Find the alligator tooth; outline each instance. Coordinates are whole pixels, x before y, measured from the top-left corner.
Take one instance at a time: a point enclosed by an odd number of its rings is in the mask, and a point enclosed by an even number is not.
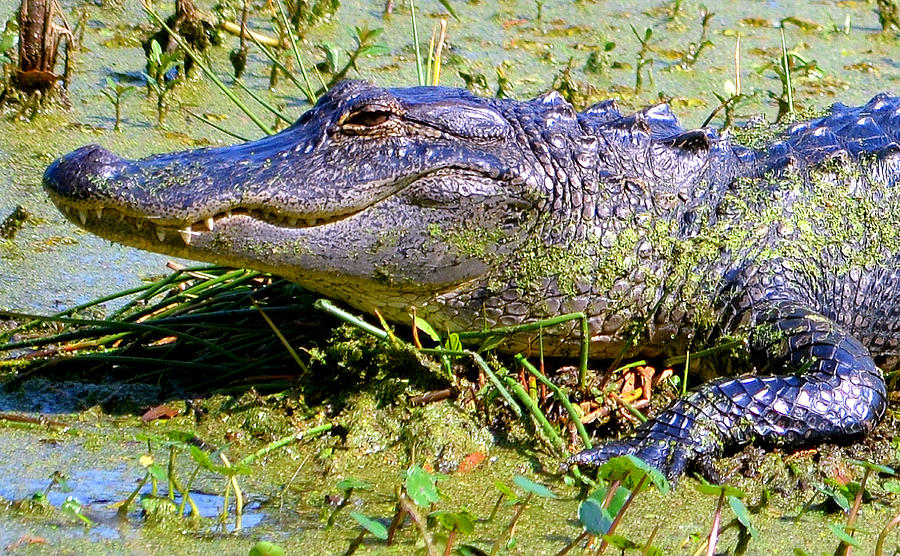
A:
[[[96,209],[96,215],[98,220],[102,218],[103,209],[102,207]]]
[[[192,237],[193,232],[190,225],[188,227],[182,230],[179,230],[179,234],[186,245],[190,245]]]
[[[205,219],[205,224],[207,228],[209,231],[213,231],[215,227],[215,222],[213,217],[209,217]]]
[[[231,218],[232,216],[232,212],[231,210],[227,210],[226,212],[225,210],[225,217],[227,218]]]
[[[139,231],[143,228],[144,222],[143,220],[138,219],[135,225],[136,225],[136,229]]]
[[[166,232],[161,228],[157,228],[156,233],[159,241],[162,242],[165,240]]]
[[[294,217],[291,217],[287,219],[288,224],[293,227],[297,225],[298,221],[298,218]]]
[[[313,219],[312,218],[308,219],[305,219],[305,222],[307,226],[315,226],[317,222],[317,219]]]
[[[81,209],[78,210],[78,215],[80,220],[83,226],[86,222],[88,216],[86,211]]]

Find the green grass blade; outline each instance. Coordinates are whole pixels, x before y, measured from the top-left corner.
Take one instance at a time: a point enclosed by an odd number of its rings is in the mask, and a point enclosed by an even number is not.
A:
[[[276,0],[276,4],[278,5],[281,22],[288,34],[294,55],[299,67],[306,86],[301,88],[310,104],[316,104],[317,98],[310,83],[310,80],[298,48],[296,38],[292,29],[282,0]]]

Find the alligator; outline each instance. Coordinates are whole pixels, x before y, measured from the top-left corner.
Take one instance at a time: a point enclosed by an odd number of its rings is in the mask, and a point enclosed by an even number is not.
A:
[[[52,163],[45,172],[43,185],[64,215],[87,230],[114,241],[175,256],[271,272],[362,310],[408,324],[413,308],[439,331],[507,327],[577,311],[586,314],[591,357],[682,355],[727,341],[737,353],[712,371],[737,367],[738,373],[717,373],[627,436],[575,454],[569,464],[596,465],[618,455],[635,454],[675,479],[691,465],[703,470],[726,451],[749,443],[794,448],[826,442],[852,443],[870,432],[886,411],[886,388],[881,369],[895,368],[900,337],[900,205],[900,99],[881,94],[859,108],[837,104],[817,117],[776,131],[752,126],[736,130],[684,129],[665,103],[624,116],[612,100],[578,112],[555,91],[527,101],[479,98],[464,90],[443,87],[381,88],[360,80],[338,83],[285,131],[252,142],[127,160],[95,145],[82,147]],[[571,357],[581,348],[580,326],[574,321],[511,337],[504,348]]]

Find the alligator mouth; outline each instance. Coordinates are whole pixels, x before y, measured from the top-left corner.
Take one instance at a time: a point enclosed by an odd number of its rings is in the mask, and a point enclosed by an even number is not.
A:
[[[207,232],[213,232],[238,219],[247,218],[276,228],[302,230],[333,224],[354,216],[373,205],[369,205],[356,210],[324,217],[306,217],[280,214],[272,210],[252,209],[239,207],[225,210],[206,217],[201,217],[186,225],[178,222],[165,221],[154,222],[155,218],[109,206],[90,208],[81,208],[58,196],[54,196],[54,202],[63,214],[74,223],[78,224],[92,232],[101,233],[108,228],[108,223],[119,223],[116,227],[143,232],[152,237],[154,231],[160,243],[171,234],[178,234],[186,245],[190,245],[195,237]]]
[[[303,198],[308,192],[302,178],[294,185],[296,197],[271,173],[239,176],[230,167],[237,165],[228,151],[197,151],[179,156],[197,158],[176,165],[166,156],[134,161],[123,159],[98,146],[88,146],[73,152],[53,163],[44,174],[44,186],[53,201],[67,218],[91,232],[113,240],[156,250],[157,241],[172,245],[177,235],[189,247],[202,236],[209,238],[246,234],[249,227],[269,227],[291,234],[332,225],[355,216],[424,180],[439,180],[449,174],[457,176],[462,172],[484,177],[481,173],[468,169],[445,167],[405,176],[366,183],[360,190],[369,194],[343,196],[331,191],[332,203],[321,203],[315,197]],[[243,188],[224,187],[215,181],[213,170],[220,171],[234,183],[272,183],[272,190],[251,186]]]

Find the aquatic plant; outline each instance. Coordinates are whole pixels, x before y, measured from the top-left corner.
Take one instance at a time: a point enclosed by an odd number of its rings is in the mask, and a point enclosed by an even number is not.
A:
[[[135,89],[133,85],[128,85],[118,81],[113,81],[110,77],[106,77],[106,87],[100,91],[110,102],[114,106],[115,116],[114,131],[120,132],[121,114],[122,101],[133,93]]]
[[[147,72],[141,72],[148,89],[148,96],[151,91],[156,94],[157,125],[162,127],[165,113],[168,106],[168,96],[175,85],[175,70],[183,63],[178,54],[174,52],[163,52],[159,44],[154,40],[150,42],[147,58]]]

